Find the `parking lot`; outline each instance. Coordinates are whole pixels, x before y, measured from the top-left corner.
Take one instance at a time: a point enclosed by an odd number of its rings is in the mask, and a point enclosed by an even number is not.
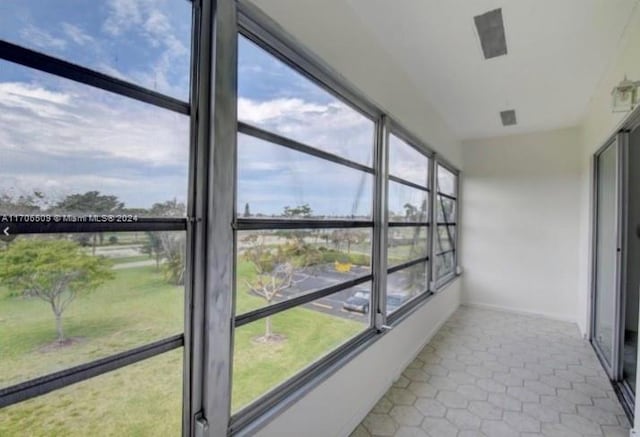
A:
[[[294,275],[294,285],[279,293],[273,301],[278,302],[283,301],[315,290],[319,290],[370,273],[370,269],[362,266],[353,266],[349,272],[338,272],[332,264],[327,264],[320,266],[316,266],[312,269],[304,269]],[[367,323],[369,315],[345,310],[342,304],[357,291],[370,291],[371,282],[366,282],[362,284],[314,301],[304,305],[306,308],[344,318],[361,321]],[[400,290],[404,289],[403,276],[393,275],[388,278],[394,282],[390,285],[393,289]]]

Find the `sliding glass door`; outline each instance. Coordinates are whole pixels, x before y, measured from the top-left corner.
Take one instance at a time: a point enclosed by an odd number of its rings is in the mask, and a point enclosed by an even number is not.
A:
[[[594,257],[592,341],[603,362],[611,378],[616,378],[616,370],[618,366],[618,340],[617,329],[619,322],[620,295],[619,291],[620,263],[620,222],[619,218],[620,170],[619,161],[620,145],[617,138],[598,153],[595,158],[595,214]]]

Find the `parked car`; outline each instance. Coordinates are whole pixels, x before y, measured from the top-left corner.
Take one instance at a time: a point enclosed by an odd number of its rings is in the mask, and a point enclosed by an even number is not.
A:
[[[370,293],[368,289],[362,289],[357,291],[343,303],[343,308],[348,311],[356,312],[364,314],[368,313],[370,305]]]
[[[398,308],[405,302],[409,299],[409,296],[404,294],[387,294],[387,303],[386,307],[389,314]]]

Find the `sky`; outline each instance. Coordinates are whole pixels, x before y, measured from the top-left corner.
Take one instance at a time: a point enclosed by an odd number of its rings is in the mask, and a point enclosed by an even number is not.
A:
[[[188,169],[189,117],[0,60],[0,194],[19,195],[38,190],[57,200],[68,194],[96,190],[117,196],[130,208],[149,208],[153,203],[173,199],[186,202]],[[1,0],[0,5],[0,38],[134,83],[188,102],[191,40],[191,3],[186,0],[107,0],[89,3],[76,0]],[[238,119],[370,167],[373,154],[374,123],[243,37],[239,37],[238,82]],[[373,181],[371,175],[244,135],[238,135],[238,163],[237,210],[243,212],[247,203],[252,214],[280,214],[285,206],[309,204],[315,216],[371,216]],[[426,183],[427,158],[392,136],[390,171],[419,184]],[[390,186],[390,208],[401,213],[406,202],[419,205],[425,193],[414,189]]]

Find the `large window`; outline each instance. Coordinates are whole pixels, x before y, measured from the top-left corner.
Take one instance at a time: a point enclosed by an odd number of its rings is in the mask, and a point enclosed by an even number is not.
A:
[[[454,277],[457,261],[457,249],[456,245],[457,239],[457,205],[458,179],[457,174],[447,168],[438,162],[436,179],[437,189],[435,199],[436,205],[435,209],[436,213],[436,226],[434,238],[434,279],[437,285],[441,284]]]
[[[0,298],[0,435],[178,435],[182,432],[183,352],[185,326],[187,197],[189,183],[191,7],[190,2],[168,0],[151,3],[102,2],[98,5],[68,1],[6,1],[0,8]]]
[[[387,331],[455,275],[459,174],[385,113],[297,44],[245,0],[180,0],[79,2],[68,0],[7,0],[0,3],[0,435],[222,435],[251,430],[257,419],[285,405]]]
[[[373,210],[373,177],[374,123],[243,36],[239,36],[238,59],[238,117],[239,121],[237,177],[236,290],[232,409],[236,411],[249,404],[303,369],[365,331],[370,325]]]
[[[430,171],[431,161],[425,154],[396,135],[391,132],[388,144],[388,165],[389,169],[388,190],[387,266],[388,266],[386,289],[386,313],[392,313],[416,297],[428,291],[429,287],[429,251]]]

